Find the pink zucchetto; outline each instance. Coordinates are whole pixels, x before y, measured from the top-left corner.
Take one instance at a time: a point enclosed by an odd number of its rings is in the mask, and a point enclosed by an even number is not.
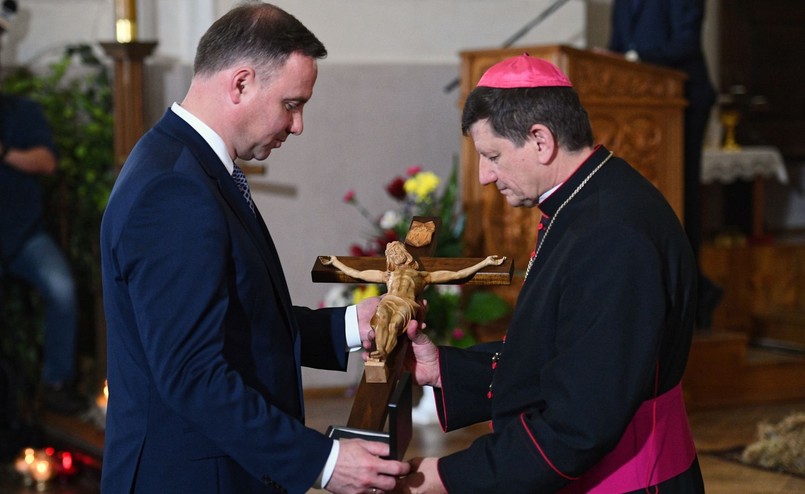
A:
[[[572,83],[560,69],[553,64],[543,59],[532,57],[526,53],[522,55],[509,58],[498,63],[489,68],[480,79],[477,86],[496,88],[518,88],[541,87],[572,87]]]

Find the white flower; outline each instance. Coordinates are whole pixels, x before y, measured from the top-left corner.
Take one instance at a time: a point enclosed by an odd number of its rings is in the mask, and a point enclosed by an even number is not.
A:
[[[348,305],[352,303],[352,286],[344,284],[340,284],[332,287],[326,294],[321,304],[322,307],[340,307]]]
[[[392,210],[387,210],[383,215],[380,220],[379,224],[381,228],[386,229],[390,229],[395,227],[402,219],[402,215],[398,211]]]
[[[438,293],[442,295],[461,295],[461,286],[457,285],[437,284],[435,286]]]

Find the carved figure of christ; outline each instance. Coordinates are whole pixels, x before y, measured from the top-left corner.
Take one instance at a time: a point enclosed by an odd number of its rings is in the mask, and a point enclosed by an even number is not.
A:
[[[506,258],[498,256],[489,256],[473,265],[456,271],[444,270],[427,271],[421,270],[418,263],[401,242],[395,241],[386,245],[386,270],[371,269],[359,270],[345,264],[335,256],[320,256],[319,260],[324,265],[331,265],[354,279],[374,283],[385,283],[388,291],[381,301],[371,321],[371,325],[374,331],[376,350],[371,353],[369,359],[366,363],[367,382],[385,382],[387,375],[385,361],[396,345],[398,337],[404,332],[409,321],[417,316],[421,308],[417,298],[427,285],[455,281],[470,277],[485,267],[502,265]]]
[[[410,342],[405,336],[400,336],[395,347],[384,362],[369,363],[355,393],[355,398],[346,426],[353,430],[383,431],[386,419],[390,414],[392,398],[396,391],[400,391],[401,395],[393,407],[397,418],[396,425],[389,424],[389,434],[398,437],[395,441],[401,448],[397,457],[401,459],[407,445],[406,437],[410,438],[410,386],[406,391],[397,389],[403,361]],[[437,217],[419,217],[414,217],[405,240],[406,250],[415,256],[421,271],[459,271],[465,267],[480,262],[481,258],[454,258],[432,257],[436,250],[436,237],[442,221]],[[490,266],[464,278],[450,281],[446,283],[473,285],[510,285],[514,268],[511,259],[507,259],[500,265]],[[355,283],[362,280],[354,278],[332,265],[323,265],[321,260],[331,256],[318,256],[311,272],[312,282]],[[341,256],[338,260],[358,271],[377,271],[386,274],[388,260],[382,257]],[[385,278],[377,283],[386,283]]]

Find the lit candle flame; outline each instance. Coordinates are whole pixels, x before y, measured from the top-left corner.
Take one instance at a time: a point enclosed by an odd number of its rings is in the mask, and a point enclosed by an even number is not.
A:
[[[36,481],[41,482],[45,482],[51,478],[52,471],[51,464],[49,459],[45,458],[46,459],[40,459],[35,461],[32,472],[32,476]]]
[[[105,380],[103,389],[102,393],[99,393],[96,399],[96,405],[101,412],[105,414],[106,412],[108,400],[109,393],[108,386],[108,380]]]
[[[116,28],[116,38],[119,43],[128,43],[137,40],[137,23],[136,0],[115,0]]]

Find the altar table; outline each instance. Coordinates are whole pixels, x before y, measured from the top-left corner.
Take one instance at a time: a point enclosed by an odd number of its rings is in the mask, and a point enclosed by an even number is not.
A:
[[[738,151],[726,151],[719,149],[705,149],[703,153],[701,176],[701,183],[706,184],[717,182],[727,184],[737,180],[754,181],[753,190],[753,209],[752,236],[759,238],[763,237],[764,207],[764,179],[775,177],[780,183],[787,184],[789,180],[784,161],[781,154],[777,148],[770,146],[744,146]]]

